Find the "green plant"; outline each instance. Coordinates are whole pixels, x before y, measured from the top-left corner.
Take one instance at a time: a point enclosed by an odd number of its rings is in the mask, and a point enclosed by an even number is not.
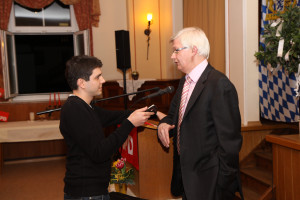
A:
[[[286,70],[290,73],[294,72],[298,72],[298,68],[300,61],[300,8],[296,6],[290,6],[286,8],[285,12],[275,14],[279,17],[279,23],[275,26],[271,24],[265,25],[264,30],[263,38],[265,39],[265,49],[261,45],[258,52],[253,55],[261,62],[264,62],[265,65],[270,64],[275,69],[279,64]],[[283,39],[284,41],[282,57],[277,56],[279,41]],[[282,28],[276,36],[277,30],[281,24]]]
[[[111,176],[110,183],[113,184],[125,183],[128,184],[134,184],[134,172],[133,168],[126,168],[126,158],[121,158],[114,162],[113,163],[111,172]]]

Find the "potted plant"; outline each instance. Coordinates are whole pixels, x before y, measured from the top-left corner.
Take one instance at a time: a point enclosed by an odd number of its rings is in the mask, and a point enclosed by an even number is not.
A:
[[[289,73],[298,73],[298,69],[300,61],[300,7],[289,5],[284,12],[279,13],[275,14],[279,17],[275,23],[265,25],[263,37],[265,41],[265,48],[261,46],[260,47],[259,51],[254,54],[257,59],[272,68],[282,67]]]
[[[126,194],[127,192],[127,184],[134,184],[134,172],[133,168],[127,168],[126,165],[126,158],[121,158],[114,162],[113,162],[112,166],[110,183],[115,185],[116,192],[120,192]]]

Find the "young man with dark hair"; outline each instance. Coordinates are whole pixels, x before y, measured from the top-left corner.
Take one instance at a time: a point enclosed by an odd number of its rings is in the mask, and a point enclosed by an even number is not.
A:
[[[64,190],[65,194],[64,199],[70,199],[75,200],[96,199],[109,200],[108,188],[110,177],[111,163],[111,159],[118,149],[125,141],[133,128],[143,125],[154,112],[145,112],[147,107],[142,108],[135,111],[111,111],[103,109],[93,104],[93,98],[102,93],[102,86],[105,82],[101,71],[102,63],[99,59],[89,56],[75,56],[66,63],[66,78],[70,87],[73,92],[68,98],[61,110],[60,129],[67,145],[66,172],[64,180],[65,184]],[[103,127],[121,124],[114,132],[105,137]]]

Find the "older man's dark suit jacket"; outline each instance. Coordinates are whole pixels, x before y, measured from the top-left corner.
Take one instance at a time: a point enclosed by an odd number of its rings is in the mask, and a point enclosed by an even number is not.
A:
[[[180,81],[179,86],[173,99],[168,114],[160,123],[176,124],[176,127],[170,132],[170,136],[174,136],[174,150],[173,173],[171,187],[171,192],[176,196],[182,195],[184,187],[185,194],[188,200],[226,200],[228,192],[234,193],[236,191],[241,191],[241,187],[239,175],[239,153],[242,142],[242,138],[240,132],[241,122],[236,89],[226,76],[213,68],[211,65],[208,65],[199,79],[188,102],[181,126],[180,145],[180,156],[178,155],[176,144],[177,134],[178,112],[182,90],[185,79],[184,76]]]

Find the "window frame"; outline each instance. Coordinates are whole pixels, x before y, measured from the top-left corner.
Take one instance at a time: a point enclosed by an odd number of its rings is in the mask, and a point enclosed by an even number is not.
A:
[[[84,43],[84,49],[83,51],[85,55],[90,55],[90,49],[89,30],[78,31],[79,30],[75,16],[74,8],[70,4],[71,26],[62,27],[44,26],[32,26],[15,26],[14,5],[13,4],[9,21],[8,31],[0,30],[1,34],[0,33],[1,48],[3,71],[4,90],[5,90],[4,99],[10,99],[14,102],[24,102],[31,101],[29,102],[38,101],[48,101],[50,93],[45,93],[23,94],[10,94],[10,85],[8,81],[10,81],[9,76],[9,68],[7,64],[8,54],[7,49],[6,38],[5,34],[9,33],[13,39],[13,51],[15,72],[16,81],[15,83],[18,88],[17,70],[15,44],[15,40],[14,35],[22,35],[51,34],[55,34],[59,35],[66,34],[73,34],[74,55],[78,55],[79,51],[77,50],[78,44],[78,36],[83,35]],[[60,94],[61,101],[67,98],[71,91],[69,92],[59,92]]]
[[[16,97],[18,94],[18,82],[17,69],[15,47],[14,34],[8,31],[6,31],[0,30],[1,51],[3,69],[2,67],[3,74],[4,90],[4,99]],[[10,52],[13,58],[13,63],[9,63],[8,55],[7,40],[7,35],[10,35],[12,38],[12,52]],[[11,82],[11,77],[13,77],[15,84],[15,88],[12,89]],[[12,90],[14,91],[16,92],[12,92]],[[12,67],[9,66],[13,65],[12,66]]]

